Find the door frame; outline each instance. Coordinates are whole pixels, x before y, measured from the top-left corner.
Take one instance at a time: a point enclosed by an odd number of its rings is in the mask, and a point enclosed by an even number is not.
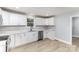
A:
[[[72,36],[73,38],[72,33],[72,29],[73,25],[72,27],[73,22],[72,24],[73,19],[71,18],[75,17],[79,17],[79,15],[73,15],[75,16],[70,16],[70,35],[71,36],[70,39],[71,37],[70,41],[72,46]]]

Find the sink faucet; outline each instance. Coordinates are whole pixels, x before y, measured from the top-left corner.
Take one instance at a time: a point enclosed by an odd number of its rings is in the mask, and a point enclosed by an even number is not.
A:
[[[30,31],[32,31],[33,27],[32,25],[30,28]]]

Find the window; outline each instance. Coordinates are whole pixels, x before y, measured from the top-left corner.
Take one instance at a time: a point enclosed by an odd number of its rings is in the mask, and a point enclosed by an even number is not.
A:
[[[27,26],[29,26],[33,27],[34,25],[34,19],[28,18],[27,19]]]

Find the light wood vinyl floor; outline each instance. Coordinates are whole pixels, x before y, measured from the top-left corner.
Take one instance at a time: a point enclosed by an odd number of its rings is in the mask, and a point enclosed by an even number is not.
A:
[[[73,37],[72,43],[74,43],[72,44],[76,46],[76,51],[79,52],[79,37]]]
[[[15,48],[9,51],[12,52],[72,52],[79,51],[76,47],[75,45],[70,45],[60,42],[56,40],[52,40],[46,39],[44,40],[35,42],[28,44]],[[78,42],[78,41],[77,40],[77,42]]]

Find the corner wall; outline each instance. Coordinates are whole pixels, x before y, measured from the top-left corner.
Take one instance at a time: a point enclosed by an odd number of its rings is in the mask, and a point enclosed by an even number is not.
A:
[[[68,44],[72,44],[72,29],[71,24],[72,26],[72,21],[70,17],[74,14],[72,13],[67,13],[65,14],[59,15],[55,17],[55,21],[56,29],[55,36],[57,41],[58,40]]]

